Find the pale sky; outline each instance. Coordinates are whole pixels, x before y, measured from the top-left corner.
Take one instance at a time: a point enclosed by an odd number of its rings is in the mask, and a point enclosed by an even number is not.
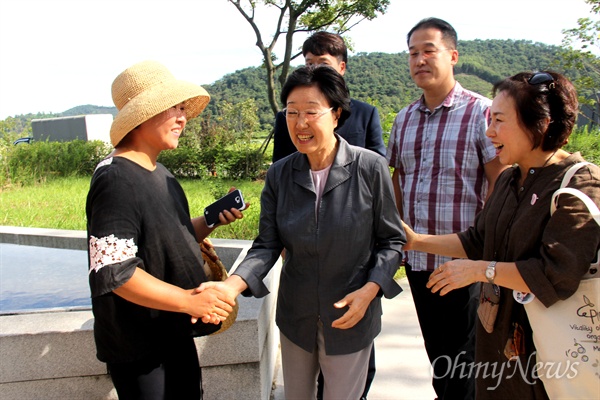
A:
[[[152,59],[164,63],[177,78],[200,84],[210,84],[228,74],[247,67],[258,67],[263,59],[255,44],[256,38],[248,23],[227,0],[1,0],[0,8],[0,120],[13,115],[41,112],[62,112],[79,105],[113,106],[110,87],[115,77],[126,68],[139,61]],[[583,0],[391,0],[388,12],[372,21],[364,21],[349,32],[356,52],[377,52],[396,53],[406,50],[406,34],[420,19],[433,16],[444,19],[454,26],[460,40],[487,39],[522,39],[559,46],[563,37],[561,30],[577,27],[577,19],[590,16],[591,7]],[[264,27],[263,34],[269,42],[273,16],[261,8],[259,12]],[[298,36],[295,43],[299,47],[306,36]]]

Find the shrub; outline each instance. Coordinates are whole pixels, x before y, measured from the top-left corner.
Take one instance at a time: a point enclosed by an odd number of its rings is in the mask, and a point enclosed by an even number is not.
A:
[[[264,173],[268,167],[269,154],[264,153],[259,143],[250,142],[243,139],[218,134],[216,128],[212,127],[209,134],[202,136],[191,134],[183,141],[177,149],[161,152],[158,161],[162,163],[178,178],[202,179],[208,177],[216,177],[233,180],[240,179],[259,179],[264,177]],[[45,182],[49,177],[91,176],[97,163],[111,151],[110,145],[100,141],[43,142],[15,145],[5,136],[0,143],[0,188]],[[576,130],[571,136],[565,150],[572,152],[580,151],[585,159],[596,164],[600,164],[600,129],[583,127]]]
[[[206,174],[203,174],[203,169],[201,161],[201,155],[197,150],[189,148],[180,147],[176,149],[161,152],[158,158],[158,162],[162,163],[163,165],[177,177],[192,178],[200,179]]]
[[[189,178],[202,179],[208,176],[232,179],[258,179],[266,168],[265,156],[256,145],[235,145],[227,148],[219,147],[213,147],[206,150],[183,148],[161,152],[158,160],[178,178]]]
[[[257,179],[262,175],[262,171],[267,170],[266,161],[264,155],[259,146],[253,145],[237,145],[224,150],[218,155],[217,160],[218,169],[220,169],[223,176],[229,179]],[[218,170],[216,176],[221,176]]]
[[[40,183],[51,177],[91,176],[98,162],[111,152],[111,147],[100,141],[87,141],[76,140],[69,142],[34,142],[29,145],[23,144],[15,146],[11,144],[2,145],[0,156],[1,166],[0,187]],[[265,156],[257,144],[242,143],[229,146],[216,145],[204,150],[196,146],[190,147],[181,146],[177,149],[161,152],[158,160],[178,178],[202,179],[208,176],[216,176],[232,179],[255,179],[262,176],[267,166]]]
[[[587,126],[585,127],[576,129],[570,137],[568,142],[564,149],[569,152],[575,152],[579,151],[586,160],[600,166],[600,129],[597,128],[589,130]]]
[[[1,186],[31,184],[45,181],[48,177],[59,176],[63,177],[76,176],[91,176],[97,163],[110,152],[110,146],[102,141],[89,141],[76,140],[68,142],[33,142],[28,145],[23,144],[15,146],[9,144],[3,145],[1,156],[2,167]]]

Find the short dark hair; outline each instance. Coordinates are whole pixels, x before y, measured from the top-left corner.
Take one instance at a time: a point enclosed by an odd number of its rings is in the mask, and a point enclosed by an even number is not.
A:
[[[344,79],[335,69],[327,65],[310,65],[299,67],[290,74],[282,88],[280,99],[285,107],[289,95],[296,87],[317,87],[326,98],[330,107],[334,110],[341,108],[341,114],[338,120],[338,124],[336,130],[340,128],[351,113],[350,98],[349,92]]]
[[[439,30],[442,34],[442,38],[453,50],[457,49],[458,44],[457,33],[453,27],[447,22],[441,19],[433,17],[421,19],[408,33],[407,36],[407,45],[409,45],[410,39],[413,33],[418,30],[425,29],[433,28]]]
[[[519,124],[528,132],[533,143],[532,150],[540,146],[543,151],[557,150],[565,145],[575,126],[578,110],[578,103],[577,92],[573,85],[564,75],[551,71],[541,71],[550,75],[554,80],[532,85],[528,80],[536,73],[532,72],[522,72],[493,84],[493,96],[500,92],[504,92],[514,100]],[[548,118],[550,123],[546,125]]]
[[[328,54],[335,57],[339,60],[347,63],[348,59],[348,51],[344,40],[340,35],[324,31],[314,32],[309,38],[307,38],[303,44],[302,51],[303,56],[310,52],[311,53],[318,56]]]

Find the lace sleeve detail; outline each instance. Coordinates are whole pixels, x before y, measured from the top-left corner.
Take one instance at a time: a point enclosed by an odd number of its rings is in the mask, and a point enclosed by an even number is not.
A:
[[[120,239],[111,234],[112,235],[99,238],[91,235],[89,241],[90,269],[89,274],[93,271],[97,272],[102,268],[107,265],[118,263],[136,257],[136,255],[138,248],[133,239]]]

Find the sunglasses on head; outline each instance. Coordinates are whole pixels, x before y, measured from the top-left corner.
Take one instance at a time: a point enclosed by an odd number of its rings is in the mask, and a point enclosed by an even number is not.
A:
[[[551,89],[555,87],[554,80],[554,78],[549,73],[545,72],[538,72],[534,74],[528,79],[528,83],[532,85],[536,85],[548,83],[548,88]]]

